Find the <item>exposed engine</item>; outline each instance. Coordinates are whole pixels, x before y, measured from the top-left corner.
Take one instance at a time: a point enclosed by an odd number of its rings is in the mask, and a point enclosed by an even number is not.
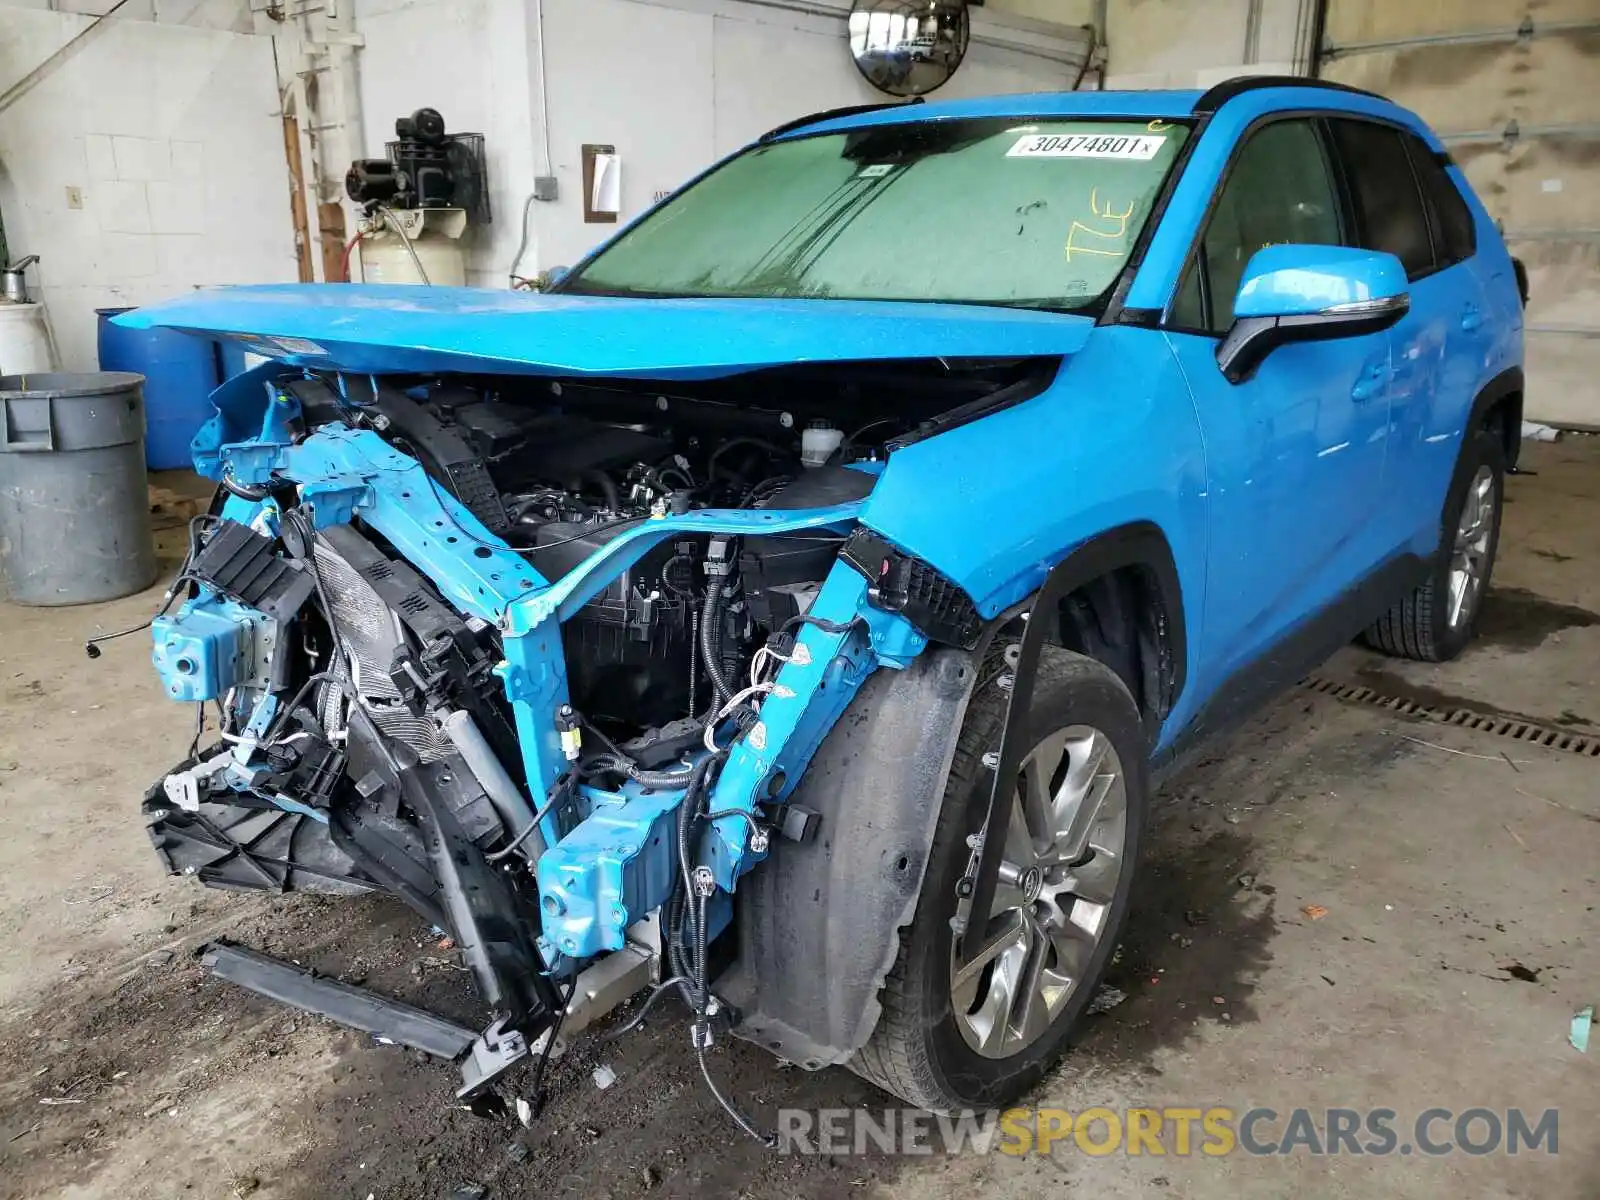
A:
[[[703,508],[811,508],[857,500],[870,493],[887,439],[912,427],[904,419],[878,416],[851,434],[826,418],[736,409],[715,403],[598,389],[579,406],[565,404],[583,385],[555,384],[537,398],[454,382],[381,392],[376,398],[385,437],[422,460],[434,477],[490,529],[520,549],[543,578],[554,582],[638,521]],[[630,740],[705,713],[746,675],[752,655],[768,637],[808,609],[845,539],[842,532],[765,537],[685,537],[655,546],[593,598],[564,629],[569,685],[574,705],[618,739]],[[320,388],[313,381],[296,386],[304,403]],[[647,764],[658,755],[636,745]]]
[[[654,727],[704,710],[715,688],[695,651],[704,621],[724,680],[740,679],[754,647],[808,607],[844,540],[843,534],[747,538],[741,543],[726,537],[685,538],[656,547],[585,606],[568,628],[569,681],[575,701],[596,718],[625,726]],[[700,507],[813,507],[860,498],[872,489],[872,475],[816,456],[810,464],[769,441],[745,438],[720,443],[697,461],[648,436],[628,430],[568,418],[580,447],[596,453],[622,446],[660,456],[659,461],[608,462],[598,454],[580,455],[593,461],[581,477],[506,496],[512,540],[536,548],[529,561],[548,579],[557,579],[611,540],[629,522]],[[841,442],[838,430],[821,427],[809,433],[820,444]],[[724,603],[706,607],[711,591],[721,591]]]

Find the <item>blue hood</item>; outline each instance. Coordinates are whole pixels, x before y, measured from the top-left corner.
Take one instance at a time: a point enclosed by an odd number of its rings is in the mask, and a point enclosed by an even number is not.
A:
[[[1086,317],[1018,309],[969,305],[820,300],[716,299],[650,299],[549,295],[471,288],[309,284],[206,289],[116,317],[117,322],[137,328],[163,327],[236,340],[248,350],[302,366],[378,373],[456,371],[686,379],[709,378],[787,364],[922,358],[1003,358],[1068,355],[1081,348],[1094,324]]]

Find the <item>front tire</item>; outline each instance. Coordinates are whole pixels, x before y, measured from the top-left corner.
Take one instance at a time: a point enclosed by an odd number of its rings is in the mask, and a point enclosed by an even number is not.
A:
[[[1480,429],[1471,435],[1461,454],[1443,514],[1441,544],[1426,581],[1367,630],[1363,639],[1369,646],[1391,656],[1430,662],[1450,661],[1460,654],[1471,640],[1491,578],[1498,545],[1504,492],[1505,451],[1497,429]]]
[[[1125,920],[1148,804],[1146,751],[1139,711],[1122,679],[1095,659],[1048,647],[1041,654],[1028,720],[1027,752],[1018,778],[1002,873],[984,950],[973,965],[957,968],[950,922],[971,853],[967,838],[982,826],[991,774],[982,757],[999,746],[1006,694],[992,685],[972,701],[958,744],[916,911],[882,992],[883,1013],[870,1041],[849,1063],[858,1074],[915,1106],[938,1111],[1001,1107],[1030,1089],[1060,1060],[1108,965]]]

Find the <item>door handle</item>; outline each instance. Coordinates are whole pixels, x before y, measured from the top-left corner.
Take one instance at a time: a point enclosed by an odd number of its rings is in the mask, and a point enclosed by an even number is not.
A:
[[[1351,398],[1357,402],[1370,399],[1381,392],[1389,379],[1389,369],[1387,363],[1380,363],[1369,367],[1351,389]]]
[[[1469,304],[1463,311],[1461,318],[1461,329],[1466,332],[1474,332],[1482,326],[1484,318],[1477,306]]]

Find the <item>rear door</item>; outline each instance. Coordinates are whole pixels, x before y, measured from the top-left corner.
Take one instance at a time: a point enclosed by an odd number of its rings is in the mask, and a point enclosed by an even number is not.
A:
[[[1234,298],[1247,262],[1257,249],[1274,244],[1353,245],[1326,137],[1317,116],[1273,117],[1246,132],[1230,160],[1167,317],[1168,337],[1193,394],[1206,445],[1210,538],[1203,636],[1203,691],[1220,690],[1218,713],[1245,706],[1332,647],[1287,647],[1286,641],[1329,611],[1393,549],[1379,527],[1389,420],[1390,341],[1386,333],[1287,345],[1272,352],[1249,381],[1231,384],[1216,366],[1217,343],[1232,323]]]
[[[1328,122],[1352,212],[1356,245],[1395,254],[1406,267],[1411,294],[1411,310],[1391,331],[1394,355],[1386,499],[1378,518],[1392,542],[1431,552],[1460,438],[1491,347],[1492,326],[1484,290],[1473,268],[1475,243],[1470,212],[1430,150],[1415,134],[1388,123],[1340,116]]]

